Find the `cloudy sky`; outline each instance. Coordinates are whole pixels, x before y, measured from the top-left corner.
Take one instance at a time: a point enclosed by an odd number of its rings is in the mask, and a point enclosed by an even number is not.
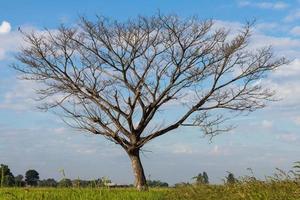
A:
[[[255,49],[267,45],[272,45],[277,56],[286,56],[291,62],[277,71],[265,80],[266,84],[277,90],[277,96],[281,101],[271,103],[267,108],[245,116],[241,116],[231,121],[238,127],[230,132],[216,137],[211,141],[203,137],[198,129],[181,128],[145,146],[145,152],[142,157],[147,176],[151,175],[151,179],[158,179],[173,183],[184,181],[191,181],[191,177],[203,171],[207,171],[213,182],[219,182],[226,175],[226,171],[231,171],[238,176],[247,174],[247,168],[252,168],[255,174],[262,178],[266,175],[271,175],[276,167],[289,170],[294,161],[300,160],[300,86],[300,1],[295,0],[285,1],[255,1],[187,0],[183,1],[165,0],[140,1],[136,0],[121,1],[113,0],[109,1],[99,0],[73,1],[63,1],[54,0],[45,2],[30,0],[23,1],[11,0],[2,0],[1,4],[0,21],[0,163],[8,164],[12,170],[14,174],[24,174],[27,169],[33,168],[39,171],[42,178],[53,177],[57,179],[61,178],[60,169],[64,169],[68,177],[90,179],[108,175],[114,182],[123,183],[130,183],[133,179],[129,160],[123,151],[117,146],[104,140],[100,137],[91,135],[73,130],[64,125],[56,115],[37,111],[34,90],[34,84],[16,79],[17,75],[9,66],[14,60],[14,56],[22,42],[18,29],[20,27],[25,30],[41,30],[45,28],[54,29],[61,23],[76,24],[79,15],[92,17],[98,14],[122,20],[140,15],[152,15],[159,11],[166,14],[176,14],[183,17],[196,15],[204,19],[214,19],[217,25],[233,29],[239,29],[246,21],[255,19],[256,23],[250,45]]]

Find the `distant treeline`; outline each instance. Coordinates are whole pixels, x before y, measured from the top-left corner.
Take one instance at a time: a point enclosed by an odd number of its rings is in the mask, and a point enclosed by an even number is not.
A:
[[[28,170],[25,174],[25,176],[21,175],[14,176],[7,165],[1,164],[0,167],[0,186],[3,187],[22,187],[29,186],[33,187],[37,186],[42,187],[76,187],[74,186],[83,187],[97,187],[104,186],[109,183],[111,182],[111,181],[104,178],[100,178],[95,180],[79,180],[81,179],[72,180],[65,178],[63,178],[59,181],[54,180],[56,179],[51,178],[40,180],[39,174],[36,170],[32,169]]]
[[[63,169],[62,172],[63,178],[59,181],[51,178],[40,180],[39,174],[36,170],[32,169],[28,170],[25,174],[25,176],[21,175],[14,176],[7,165],[1,164],[0,167],[0,187],[133,187],[133,184],[125,185],[118,185],[113,183],[110,179],[106,177],[102,177],[97,179],[91,180],[82,180],[78,178],[73,180],[66,178]],[[292,170],[286,172],[280,169],[276,168],[276,172],[271,176],[267,177],[268,179],[277,181],[284,180],[293,180],[300,181],[300,162],[295,162]],[[227,176],[223,180],[224,184],[234,184],[239,182],[250,181],[259,181],[254,176],[252,169],[248,168],[251,174],[250,176],[245,176],[236,178],[232,172],[227,172]],[[175,187],[185,186],[189,185],[194,184],[198,185],[209,184],[209,178],[207,172],[197,174],[199,175],[192,177],[193,183],[183,182],[175,184]],[[158,180],[147,180],[147,185],[150,187],[169,187],[168,183]]]
[[[106,177],[102,177],[94,180],[86,180],[76,179],[72,180],[65,177],[65,173],[62,171],[63,177],[60,181],[54,180],[56,179],[51,178],[40,180],[39,174],[36,170],[32,169],[28,170],[25,174],[25,176],[21,175],[14,176],[11,171],[8,165],[2,164],[0,166],[0,187],[133,187],[133,185],[118,185],[113,183],[110,179]],[[157,180],[148,180],[147,182],[149,187],[169,187],[168,183]]]

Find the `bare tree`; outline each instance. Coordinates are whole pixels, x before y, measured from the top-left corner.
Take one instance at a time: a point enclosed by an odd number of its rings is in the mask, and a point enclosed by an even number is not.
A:
[[[231,128],[225,121],[230,113],[239,113],[245,111],[249,112],[264,107],[266,102],[271,99],[274,93],[263,85],[261,81],[269,72],[287,62],[284,58],[276,59],[269,47],[256,50],[252,50],[248,48],[251,26],[247,24],[237,34],[232,34],[225,28],[216,29],[212,20],[202,21],[196,18],[182,19],[176,16],[159,15],[151,17],[141,17],[124,22],[119,22],[100,17],[93,21],[81,18],[78,26],[70,27],[62,26],[56,31],[51,31],[24,33],[24,37],[27,43],[17,56],[19,63],[15,64],[14,68],[23,73],[23,79],[34,80],[42,84],[43,88],[38,91],[39,97],[45,102],[43,108],[48,109],[59,108],[67,123],[72,126],[97,135],[101,135],[121,146],[127,153],[131,160],[134,174],[136,187],[140,190],[147,189],[145,176],[140,157],[141,148],[150,141],[183,126],[199,127],[204,134],[212,137]],[[165,117],[160,112],[167,112],[178,108],[178,116]]]

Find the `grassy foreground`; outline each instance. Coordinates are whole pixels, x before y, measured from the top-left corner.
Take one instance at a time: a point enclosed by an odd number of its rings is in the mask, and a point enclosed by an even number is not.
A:
[[[169,193],[168,194],[168,199],[185,200],[239,200],[243,199],[250,200],[300,200],[300,184],[296,182],[288,181],[284,182],[275,182],[267,183],[255,181],[255,182],[240,183],[232,185],[206,186],[188,187],[178,188]]]
[[[166,190],[157,189],[151,190],[148,192],[139,192],[134,189],[100,189],[90,188],[92,189],[84,188],[64,188],[66,189],[60,188],[32,188],[28,189],[16,188],[15,189],[11,188],[5,189],[0,189],[0,200],[61,200],[100,200],[104,199],[113,200],[139,200],[143,199],[148,200],[157,200],[164,199],[164,196],[166,196]]]
[[[24,188],[8,188],[0,189],[0,199],[3,200],[99,200],[103,199],[114,200],[158,200],[162,199],[169,200],[237,200],[241,199],[254,200],[300,200],[300,184],[295,182],[288,181],[286,182],[281,182],[265,183],[259,182],[245,183],[230,185],[218,185],[220,186],[209,185],[184,187],[167,189],[152,189],[148,192],[138,192],[133,189],[85,189],[77,188],[67,189],[45,188],[32,188],[28,189]]]

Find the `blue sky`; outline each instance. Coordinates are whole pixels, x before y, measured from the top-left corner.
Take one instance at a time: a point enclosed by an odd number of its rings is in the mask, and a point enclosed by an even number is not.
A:
[[[82,1],[39,1],[29,0],[25,1],[9,0],[1,1],[0,24],[0,163],[5,163],[10,166],[14,174],[24,174],[27,169],[33,168],[38,170],[42,178],[53,177],[57,179],[62,178],[58,170],[65,169],[67,176],[71,178],[97,178],[103,176],[109,176],[114,182],[123,183],[129,183],[133,180],[129,160],[123,151],[117,146],[106,141],[102,138],[73,130],[64,125],[57,116],[51,113],[42,113],[36,110],[34,98],[34,84],[16,79],[17,75],[9,66],[14,60],[13,56],[23,42],[17,30],[19,26],[26,30],[33,29],[40,30],[44,28],[55,29],[60,23],[75,24],[80,14],[92,18],[97,14],[111,17],[120,20],[124,20],[140,15],[153,15],[159,11],[166,14],[176,14],[183,17],[196,15],[204,19],[215,19],[217,24],[229,28],[238,29],[248,20],[256,20],[256,25],[253,31],[252,46],[254,48],[266,45],[272,45],[277,56],[285,56],[291,60],[290,64],[282,67],[266,80],[266,84],[277,90],[277,95],[282,101],[272,103],[266,108],[246,116],[241,116],[231,121],[238,127],[231,132],[215,137],[211,142],[207,139],[203,138],[198,130],[185,128],[179,129],[146,146],[143,161],[147,175],[151,175],[151,179],[159,179],[173,183],[184,181],[191,181],[191,177],[203,171],[207,171],[213,182],[218,182],[226,175],[226,171],[230,171],[237,175],[244,175],[248,173],[246,168],[251,167],[257,176],[271,175],[275,168],[289,169],[294,161],[300,160],[300,131],[300,86],[300,1],[258,1],[234,0],[230,1],[212,0],[208,1],[184,0],[115,1],[90,0]]]

